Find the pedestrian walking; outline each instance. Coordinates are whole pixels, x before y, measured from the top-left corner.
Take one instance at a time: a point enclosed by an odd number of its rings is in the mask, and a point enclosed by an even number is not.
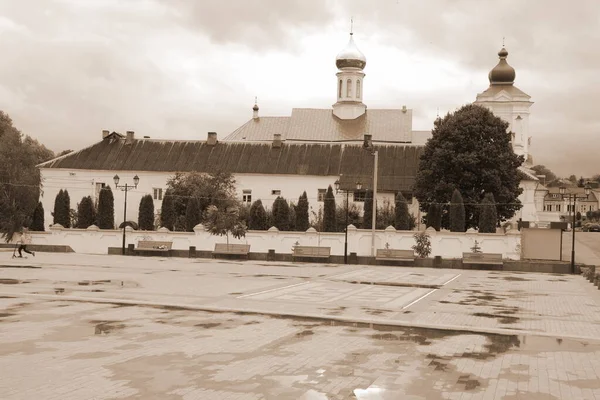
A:
[[[19,257],[22,258],[22,251],[26,251],[24,252],[30,254],[35,257],[35,252],[28,250],[27,247],[28,244],[31,244],[31,236],[28,232],[28,228],[23,228],[19,235],[21,235],[19,241],[17,242],[19,245],[18,249]]]

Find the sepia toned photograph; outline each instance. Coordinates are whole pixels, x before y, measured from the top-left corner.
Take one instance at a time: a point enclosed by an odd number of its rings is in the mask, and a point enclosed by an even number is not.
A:
[[[600,400],[600,153],[594,144],[600,130],[600,55],[600,2],[431,0],[0,0],[0,400],[23,400]]]

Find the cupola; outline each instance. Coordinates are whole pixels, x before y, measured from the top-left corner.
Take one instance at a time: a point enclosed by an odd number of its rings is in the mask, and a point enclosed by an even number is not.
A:
[[[506,61],[508,54],[507,50],[503,47],[498,54],[500,60],[496,66],[491,70],[488,76],[491,85],[513,85],[516,76],[515,69],[509,65]]]

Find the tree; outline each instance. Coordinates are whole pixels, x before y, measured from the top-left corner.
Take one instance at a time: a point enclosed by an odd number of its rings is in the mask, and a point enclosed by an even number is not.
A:
[[[544,175],[543,182],[544,184],[552,182],[557,180],[558,178],[550,169],[543,165],[537,165],[530,168],[537,174],[535,175]]]
[[[281,231],[289,231],[289,206],[286,200],[282,197],[278,196],[274,202],[272,207],[273,221],[274,226]]]
[[[429,205],[426,219],[427,227],[433,227],[437,231],[441,231],[442,219],[442,210],[440,205],[433,203]]]
[[[578,180],[576,176],[576,175],[573,174],[569,176],[568,180],[572,182],[573,184],[577,184]]]
[[[219,209],[224,209],[229,207],[237,201],[235,179],[231,173],[220,172],[210,173],[188,172],[190,173],[178,173],[167,181],[167,189],[173,197],[174,208],[175,212],[175,221],[186,215],[187,205],[191,198],[196,198],[201,218],[201,223],[204,213],[209,205],[215,205]]]
[[[11,240],[14,234],[22,228],[31,224],[31,218],[35,209],[38,205],[41,185],[40,174],[37,165],[52,158],[55,154],[35,140],[23,134],[16,128],[8,115],[0,110],[0,231],[3,237],[7,242]]]
[[[67,190],[60,189],[55,199],[53,217],[53,224],[59,224],[66,228],[71,228],[70,207],[70,197]]]
[[[34,211],[32,218],[32,223],[30,226],[30,230],[33,231],[44,231],[45,229],[45,225],[44,210],[42,202],[38,202],[38,204]]]
[[[453,232],[465,232],[465,209],[463,200],[459,190],[455,189],[452,195],[450,207],[450,230]]]
[[[406,200],[402,193],[398,192],[395,199],[395,229],[400,230],[409,230],[410,228],[408,205]]]
[[[336,218],[335,214],[336,210],[335,197],[331,185],[329,185],[324,199],[323,220],[323,232],[336,232]]]
[[[309,228],[309,205],[307,195],[305,190],[299,198],[298,203],[296,207],[296,230],[304,232]]]
[[[494,193],[498,202],[498,216],[501,221],[511,218],[522,206],[517,197],[523,192],[519,185],[521,176],[519,169],[525,158],[514,154],[510,141],[511,133],[507,133],[508,124],[485,108],[477,105],[466,105],[455,112],[435,121],[431,139],[428,140],[421,157],[414,187],[415,195],[420,203],[421,210],[425,211],[429,203],[445,204],[449,202],[454,189],[458,189],[463,197],[465,206],[465,228],[477,227],[479,210],[476,205],[480,203],[485,193]]]
[[[373,193],[371,190],[366,190],[365,196],[363,218],[362,229],[372,229],[373,204]]]
[[[257,199],[252,205],[250,209],[249,216],[249,221],[248,225],[249,229],[254,230],[265,230],[269,229],[267,217],[267,214],[261,200]]]
[[[582,215],[581,212],[578,211],[576,214],[576,220],[578,220],[578,221],[582,219]]]
[[[187,203],[186,214],[186,230],[189,232],[193,232],[195,226],[201,222],[202,218],[199,198],[194,196],[189,199]]]
[[[205,212],[204,221],[206,229],[213,235],[223,236],[224,234],[227,238],[227,244],[229,244],[229,234],[238,239],[245,236],[247,229],[246,224],[240,221],[239,212],[239,208],[235,206],[230,206],[220,210],[215,205],[210,205]]]
[[[416,244],[411,247],[417,254],[421,258],[427,258],[431,253],[431,245],[430,236],[425,232],[418,232],[413,235]]]
[[[114,221],[114,197],[110,186],[104,186],[100,191],[98,203],[97,225],[101,229],[114,229],[115,222]]]
[[[73,150],[67,149],[65,150],[64,150],[55,155],[56,159],[57,158],[70,153],[74,151]]]
[[[138,216],[138,223],[139,229],[144,230],[154,230],[154,204],[152,195],[148,194],[143,196],[140,202]]]
[[[174,205],[174,198],[172,194],[170,189],[167,189],[164,195],[160,215],[160,222],[161,226],[173,231],[176,218],[175,210]]]
[[[82,198],[81,202],[77,205],[77,222],[76,227],[80,229],[85,229],[94,224],[96,219],[93,201],[90,195]]]
[[[479,233],[495,233],[497,224],[498,223],[497,208],[494,197],[493,193],[487,193],[484,198],[480,206],[481,208],[479,219]]]

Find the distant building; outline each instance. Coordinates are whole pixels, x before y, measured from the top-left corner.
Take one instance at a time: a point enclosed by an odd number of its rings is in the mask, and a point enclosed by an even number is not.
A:
[[[137,174],[140,178],[139,187],[128,194],[128,220],[136,220],[139,201],[144,194],[153,194],[156,209],[160,209],[168,179],[178,172],[196,171],[200,172],[227,171],[235,175],[240,200],[248,204],[260,198],[268,208],[278,195],[294,202],[306,190],[313,213],[317,213],[327,188],[339,179],[342,189],[351,191],[350,202],[362,204],[366,189],[372,189],[373,156],[361,147],[368,134],[379,154],[378,183],[378,202],[392,201],[397,192],[402,192],[409,201],[409,210],[418,218],[420,214],[417,201],[412,197],[412,189],[424,144],[431,135],[431,131],[413,131],[412,126],[412,110],[404,106],[397,109],[369,109],[363,101],[366,60],[350,33],[349,43],[336,57],[335,103],[328,109],[294,108],[289,117],[260,116],[258,103],[254,105],[252,118],[220,141],[215,133],[209,132],[205,140],[193,141],[138,139],[133,131],[122,135],[115,132],[102,131],[102,140],[86,148],[68,154],[40,165],[44,188],[43,200],[47,224],[51,223],[54,198],[60,189],[69,189],[73,209],[82,197],[90,195],[96,200],[103,185],[112,185],[114,175],[119,174],[122,183],[129,181]],[[514,133],[512,140],[514,152],[526,157],[530,162],[521,168],[523,193],[520,198],[525,206],[514,219],[537,220],[537,211],[543,208],[543,188],[535,174],[526,167],[532,163],[528,152],[530,141],[528,123],[529,119],[530,97],[514,86],[515,70],[506,63],[508,53],[502,48],[499,63],[489,74],[490,87],[478,95],[475,103],[486,107],[508,122]],[[122,194],[115,191],[115,218],[117,225],[123,221]],[[363,185],[361,190],[354,189],[358,180]],[[338,202],[345,200],[345,195],[338,194]]]

